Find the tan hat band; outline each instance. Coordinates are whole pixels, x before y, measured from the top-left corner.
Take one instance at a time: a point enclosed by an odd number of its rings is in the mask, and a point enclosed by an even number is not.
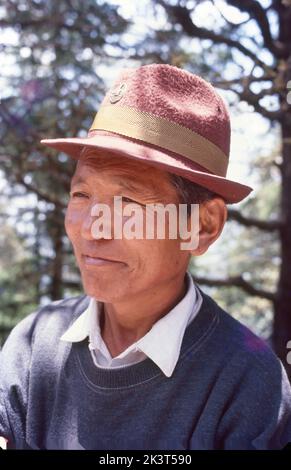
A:
[[[220,176],[225,176],[228,164],[228,158],[217,146],[205,138],[189,129],[160,117],[125,106],[115,106],[105,105],[100,108],[89,131],[98,130],[105,130],[140,140],[146,143],[155,145],[181,155],[202,166],[213,173]]]

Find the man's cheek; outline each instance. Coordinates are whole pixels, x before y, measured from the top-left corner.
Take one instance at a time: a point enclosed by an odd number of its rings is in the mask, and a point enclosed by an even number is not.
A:
[[[78,227],[80,226],[80,214],[75,211],[71,210],[67,210],[65,218],[65,229],[68,236],[71,241],[74,234],[78,231]]]

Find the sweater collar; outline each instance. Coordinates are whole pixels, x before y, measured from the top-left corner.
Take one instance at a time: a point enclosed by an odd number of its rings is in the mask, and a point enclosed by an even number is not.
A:
[[[104,393],[110,392],[117,389],[122,390],[145,386],[155,381],[165,380],[165,376],[161,370],[149,357],[139,362],[126,367],[114,368],[104,368],[96,367],[92,359],[91,353],[88,347],[88,340],[72,343],[71,348],[72,356],[75,360],[75,364],[79,369],[81,376],[86,383],[94,390]],[[185,363],[199,362],[199,353],[203,344],[211,338],[219,322],[219,314],[221,310],[215,302],[208,296],[196,285],[202,297],[202,305],[193,321],[188,324],[184,334],[179,357],[173,375],[170,380],[178,374],[182,380],[187,380],[184,370]],[[79,309],[75,314],[79,314],[83,311]],[[85,304],[88,305],[88,299]]]
[[[191,274],[187,272],[186,274],[188,287],[185,295],[178,304],[152,326],[152,328],[141,338],[116,357],[123,358],[135,351],[141,351],[156,364],[168,378],[172,375],[179,357],[182,342],[186,327],[193,319],[199,311],[202,301],[201,294],[194,284]],[[85,311],[81,314],[63,335],[60,340],[74,343],[83,341],[89,337],[89,348],[92,350],[100,350],[103,341],[100,329],[100,315],[102,307],[102,303],[90,298],[89,304]]]

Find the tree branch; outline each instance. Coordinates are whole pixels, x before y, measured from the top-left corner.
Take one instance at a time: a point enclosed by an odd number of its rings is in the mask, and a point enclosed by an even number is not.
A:
[[[231,22],[223,13],[221,10],[219,5],[217,5],[216,0],[211,0],[211,1],[213,5],[218,11],[220,15],[223,19],[228,25],[231,31],[233,31],[237,29],[244,24],[245,24],[251,20],[251,18],[248,18],[248,19],[241,22],[235,23]]]
[[[251,90],[250,86],[252,82],[256,82],[257,80],[253,75],[254,70],[256,66],[254,66],[249,76],[248,77],[244,76],[240,79],[236,79],[231,81],[224,81],[217,82],[220,88],[229,90],[237,94],[241,101],[245,101],[249,104],[254,107],[255,111],[259,113],[268,119],[272,121],[280,121],[283,115],[282,110],[270,111],[260,104],[260,100],[266,96],[280,95],[281,91],[281,85],[275,81],[270,78],[265,78],[268,76],[261,77],[264,82],[266,80],[271,81],[272,85],[267,89],[263,89],[259,92],[255,93]],[[242,89],[238,90],[230,85],[240,85]]]
[[[283,58],[288,56],[288,51],[284,45],[280,42],[274,40],[272,36],[269,22],[268,17],[264,8],[258,1],[254,0],[226,0],[227,3],[232,6],[238,8],[242,12],[248,13],[251,18],[255,20],[256,23],[259,28],[262,35],[265,47],[271,52],[279,58]]]
[[[281,110],[271,111],[268,110],[259,103],[259,100],[263,97],[263,93],[257,95],[257,94],[253,93],[250,89],[245,87],[242,91],[235,90],[233,87],[231,90],[232,92],[236,93],[239,97],[241,101],[245,101],[252,106],[253,106],[254,110],[266,118],[272,121],[280,121],[282,117],[282,113]],[[267,91],[266,94],[268,94]]]
[[[74,281],[63,280],[63,285],[65,288],[76,289],[81,290],[82,288],[82,284],[80,280],[80,282]]]
[[[166,4],[165,0],[157,0],[157,2],[165,8],[165,11],[170,13],[173,17],[182,27],[184,31],[189,37],[193,37],[203,39],[208,39],[212,41],[217,44],[225,44],[240,51],[246,56],[252,59],[255,64],[259,66],[266,71],[270,71],[272,69],[259,59],[256,54],[251,51],[239,42],[233,39],[222,34],[216,33],[212,31],[202,27],[197,27],[193,22],[190,16],[190,10],[185,7],[179,6],[171,6]]]
[[[41,190],[30,184],[25,182],[24,180],[20,174],[19,173],[16,177],[16,181],[20,184],[24,186],[27,190],[37,195],[40,199],[53,204],[58,207],[63,208],[67,206],[64,204],[59,200],[50,196],[46,193],[42,192]]]
[[[214,87],[216,87],[226,89],[230,89],[230,86],[235,85],[239,85],[247,81],[249,82],[247,83],[268,82],[272,82],[274,77],[271,77],[267,75],[264,75],[260,77],[251,76],[251,77],[244,76],[230,80],[221,80],[213,81],[211,82]]]
[[[267,231],[269,232],[273,231],[280,230],[282,226],[283,225],[281,221],[267,221],[254,218],[248,217],[243,216],[238,210],[230,209],[228,209],[228,216],[229,220],[233,220],[247,227],[255,227],[261,230]]]
[[[264,298],[273,302],[275,301],[275,293],[269,292],[255,287],[251,284],[244,280],[242,275],[238,276],[234,276],[224,279],[214,279],[216,278],[211,279],[200,276],[192,275],[193,279],[197,283],[206,285],[211,287],[215,286],[220,287],[236,287],[240,288],[244,291],[250,295],[259,297]]]

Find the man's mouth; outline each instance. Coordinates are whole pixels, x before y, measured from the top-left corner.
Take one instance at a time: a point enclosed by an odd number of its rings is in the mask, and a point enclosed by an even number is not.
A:
[[[94,256],[86,254],[82,254],[82,260],[86,265],[103,266],[112,264],[123,263],[121,262],[116,260],[105,258]]]

